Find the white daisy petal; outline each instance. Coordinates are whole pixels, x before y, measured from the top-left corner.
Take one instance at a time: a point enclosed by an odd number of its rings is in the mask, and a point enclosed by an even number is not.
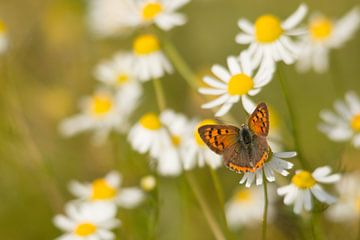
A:
[[[290,16],[282,23],[282,27],[286,30],[287,30],[291,29],[295,27],[302,21],[306,14],[308,10],[306,4],[301,4],[295,12]]]
[[[211,101],[207,103],[202,105],[202,108],[207,109],[215,107],[225,103],[230,97],[229,95],[225,94],[220,97],[216,98],[216,99]]]
[[[211,70],[218,78],[222,80],[226,83],[228,82],[231,76],[227,70],[223,67],[219,65],[214,65],[211,69]]]

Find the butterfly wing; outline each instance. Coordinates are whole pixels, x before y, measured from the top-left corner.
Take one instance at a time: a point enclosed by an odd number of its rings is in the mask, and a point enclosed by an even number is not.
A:
[[[224,151],[237,142],[239,135],[239,131],[240,129],[234,126],[230,125],[205,125],[198,128],[198,132],[203,141],[204,141],[211,150],[218,154],[223,154]]]
[[[248,123],[249,129],[257,135],[265,137],[268,135],[269,129],[269,114],[267,106],[265,103],[259,103],[253,113],[249,116]]]

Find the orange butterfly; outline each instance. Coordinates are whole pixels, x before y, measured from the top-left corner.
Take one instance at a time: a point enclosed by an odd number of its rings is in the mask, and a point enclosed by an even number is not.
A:
[[[198,131],[202,139],[212,151],[223,156],[224,164],[229,168],[237,172],[253,172],[257,169],[263,166],[263,165],[268,158],[271,151],[266,138],[269,131],[269,115],[267,105],[264,103],[260,103],[248,119],[248,124],[242,124],[240,128],[230,125],[205,125],[198,128]]]

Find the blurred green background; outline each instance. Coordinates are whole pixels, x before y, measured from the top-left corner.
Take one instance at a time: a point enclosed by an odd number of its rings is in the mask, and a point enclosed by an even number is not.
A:
[[[123,38],[97,39],[88,29],[86,23],[86,1],[70,0],[2,0],[0,4],[0,17],[6,24],[9,32],[10,50],[0,58],[0,239],[51,239],[61,234],[53,225],[51,217],[62,211],[64,203],[72,198],[67,190],[67,184],[71,179],[90,180],[102,176],[111,169],[117,169],[124,175],[125,185],[139,185],[139,179],[150,172],[147,157],[134,152],[126,141],[126,136],[112,135],[110,140],[100,147],[92,146],[89,134],[82,134],[70,139],[64,139],[59,136],[57,126],[62,119],[78,111],[77,102],[80,97],[91,93],[98,84],[93,75],[94,66],[102,59],[110,58],[116,51],[131,48],[131,35]],[[325,74],[298,74],[292,66],[283,67],[294,103],[302,147],[306,157],[312,167],[330,165],[334,168],[360,169],[359,151],[330,141],[316,129],[320,120],[318,114],[322,108],[331,108],[334,100],[350,89],[360,93],[360,30],[343,48],[331,52],[331,70]],[[236,22],[241,16],[253,21],[258,15],[269,12],[283,18],[291,14],[301,2],[281,0],[194,0],[180,11],[188,15],[188,23],[169,32],[169,37],[192,68],[199,76],[215,63],[225,64],[227,55],[237,55],[244,47],[236,44],[234,39],[239,30]],[[211,232],[192,194],[182,177],[174,178],[162,178],[159,184],[161,205],[157,239],[213,239]],[[177,73],[166,77],[163,82],[168,106],[191,117],[195,116],[212,117],[211,111],[200,110],[200,101]],[[119,210],[123,225],[118,231],[119,239],[146,239],[149,207],[146,203],[135,210]],[[291,151],[292,143],[291,134],[287,131],[288,113],[278,82],[275,78],[256,98],[270,104],[275,110],[284,128],[283,135]],[[333,17],[339,17],[360,2],[355,0],[322,1],[307,1],[310,11],[320,11]],[[269,228],[269,235],[274,239],[297,239],[299,235],[293,223],[298,220],[278,217],[274,220]],[[221,212],[207,168],[193,171],[197,176],[211,206],[217,216]],[[145,90],[140,107],[135,114],[134,121],[145,112],[158,110],[151,83],[144,83]],[[227,200],[238,185],[239,175],[222,168],[218,172]],[[334,225],[323,220],[319,223],[331,230],[331,235],[327,235],[328,239],[336,239],[340,236],[347,239],[356,228],[351,225]],[[233,234],[235,239],[260,239],[261,224]],[[231,110],[241,124],[247,118],[239,103]],[[340,82],[341,89],[335,90],[332,84],[332,77]],[[340,158],[344,160],[342,166],[337,165]],[[294,160],[298,168],[298,161]]]

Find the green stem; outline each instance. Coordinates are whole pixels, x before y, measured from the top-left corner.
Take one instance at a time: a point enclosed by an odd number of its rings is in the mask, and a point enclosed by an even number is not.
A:
[[[185,175],[188,182],[194,194],[194,195],[198,202],[203,213],[205,218],[209,225],[211,230],[213,233],[216,240],[225,240],[226,238],[219,225],[212,214],[208,205],[202,193],[201,192],[199,187],[195,179],[190,173],[186,173]]]
[[[344,84],[342,81],[340,70],[338,62],[336,58],[336,54],[334,52],[334,56],[332,56],[331,66],[330,68],[330,72],[329,72],[334,91],[337,97],[341,97],[344,89]]]
[[[264,196],[264,207],[263,216],[262,233],[262,239],[265,240],[266,238],[267,227],[267,223],[268,205],[268,199],[267,186],[267,182],[264,169],[262,171],[263,178]]]
[[[297,126],[298,126],[296,117],[294,111],[293,112],[294,106],[291,98],[291,94],[288,93],[288,86],[287,86],[285,81],[282,76],[281,71],[281,67],[279,63],[277,74],[278,72],[278,77],[281,87],[282,92],[284,96],[288,112],[289,112],[290,120],[290,128],[293,136],[295,147],[295,149],[298,155],[298,158],[303,168],[307,169],[311,169],[307,161],[303,158],[303,154],[300,143],[299,139],[299,135],[297,130]]]
[[[314,240],[321,240],[323,239],[322,232],[320,226],[320,224],[317,213],[311,213],[311,221],[310,219],[311,229],[312,235]]]
[[[158,106],[160,111],[164,111],[166,107],[166,103],[164,93],[160,79],[157,78],[152,80],[153,82],[156,97]]]

